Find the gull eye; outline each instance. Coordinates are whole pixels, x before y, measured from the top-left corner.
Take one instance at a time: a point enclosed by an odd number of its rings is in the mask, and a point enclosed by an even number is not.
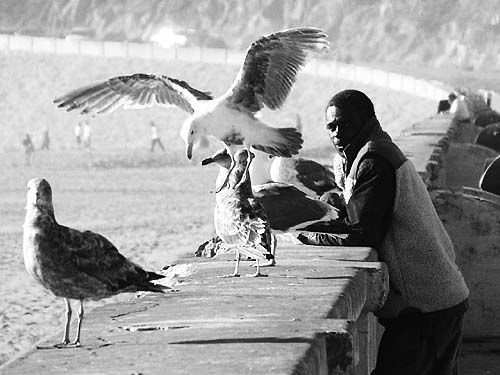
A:
[[[268,157],[270,159],[274,158],[272,157],[274,156],[269,154]]]

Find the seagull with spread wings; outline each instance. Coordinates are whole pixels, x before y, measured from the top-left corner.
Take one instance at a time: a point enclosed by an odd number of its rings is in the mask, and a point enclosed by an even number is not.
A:
[[[26,270],[39,283],[58,297],[64,297],[66,304],[66,323],[62,342],[52,346],[39,348],[76,347],[80,346],[80,333],[84,313],[83,302],[87,299],[97,300],[124,292],[146,291],[161,292],[169,287],[150,283],[153,280],[165,277],[145,270],[122,255],[111,242],[101,235],[90,231],[83,232],[60,225],[55,219],[51,186],[46,180],[37,178],[29,181],[27,185],[28,189],[25,221],[23,227],[23,251]],[[76,340],[70,344],[69,331],[72,311],[69,299],[80,300]]]
[[[232,85],[222,96],[215,98],[208,92],[204,92],[191,87],[187,82],[163,75],[139,74],[116,77],[72,91],[54,100],[57,105],[70,111],[75,110],[91,115],[108,113],[120,108],[143,108],[155,105],[177,106],[190,114],[182,126],[180,134],[185,143],[187,157],[191,159],[194,145],[210,136],[220,140],[229,151],[234,153],[234,145],[243,145],[247,150],[251,147],[276,156],[289,157],[298,153],[303,141],[301,133],[294,128],[274,128],[259,120],[255,115],[265,106],[273,110],[282,106],[292,88],[299,70],[304,66],[309,53],[328,49],[327,35],[320,29],[303,27],[277,32],[260,38],[253,42],[248,49],[243,63]]]

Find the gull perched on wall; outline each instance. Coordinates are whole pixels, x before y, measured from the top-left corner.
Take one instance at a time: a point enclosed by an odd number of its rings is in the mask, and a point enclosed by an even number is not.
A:
[[[254,151],[255,157],[250,167],[250,174],[253,185],[258,185],[271,182],[277,182],[292,185],[311,197],[320,197],[325,193],[331,191],[339,191],[333,171],[324,165],[308,158],[294,156],[289,158],[277,157],[257,151]]]
[[[274,260],[274,243],[271,230],[264,208],[253,196],[247,165],[251,163],[252,153],[244,149],[237,150],[234,156],[235,166],[231,168],[231,158],[224,148],[224,153],[219,153],[202,161],[203,166],[211,163],[224,164],[225,168],[221,168],[217,181],[216,205],[214,211],[214,221],[216,233],[223,241],[227,250],[236,250],[236,264],[233,274],[228,276],[239,276],[239,268],[240,254],[256,260],[256,272],[253,276],[263,276],[259,271],[260,260]]]
[[[120,107],[127,108],[146,108],[154,105],[177,106],[190,114],[182,126],[180,134],[185,143],[187,158],[191,159],[194,144],[204,143],[209,136],[221,141],[225,147],[240,145],[254,148],[275,156],[289,157],[298,153],[303,143],[301,133],[294,128],[274,128],[259,120],[255,114],[265,107],[274,110],[280,108],[286,99],[296,79],[298,72],[306,63],[306,59],[309,53],[328,49],[327,35],[320,29],[303,27],[281,31],[259,38],[249,46],[243,63],[233,83],[222,96],[214,99],[210,93],[198,90],[190,86],[187,82],[163,75],[137,74],[116,77],[72,91],[54,100],[59,107],[91,115],[111,112]]]
[[[339,217],[339,210],[331,205],[307,195],[300,189],[295,186],[286,183],[276,182],[266,179],[265,183],[253,184],[253,177],[255,158],[251,163],[249,171],[250,174],[249,179],[254,197],[263,206],[272,230],[278,232],[289,232],[312,231],[319,225],[333,224]],[[220,168],[218,179],[219,183],[229,171],[231,159],[226,150],[223,149],[218,151],[210,158],[204,160],[202,164],[216,163]],[[336,223],[336,228],[340,225]]]
[[[59,224],[55,218],[51,186],[46,180],[37,178],[29,181],[27,194],[26,215],[23,227],[23,249],[25,266],[29,274],[43,286],[58,297],[64,297],[66,304],[66,318],[63,341],[50,347],[80,346],[80,332],[84,313],[83,302],[87,299],[97,300],[124,292],[146,291],[161,292],[168,287],[151,283],[152,280],[163,278],[164,276],[145,270],[121,255],[113,244],[102,235],[89,231],[82,232]],[[80,300],[76,340],[70,344],[69,335],[70,322],[72,313],[70,299]]]

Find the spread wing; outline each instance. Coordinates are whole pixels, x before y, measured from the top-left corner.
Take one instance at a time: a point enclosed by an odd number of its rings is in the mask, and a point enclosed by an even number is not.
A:
[[[79,110],[81,114],[104,114],[112,112],[120,107],[127,109],[140,109],[150,107],[154,105],[177,106],[189,113],[193,113],[197,100],[209,100],[214,99],[209,92],[202,92],[190,86],[187,82],[162,75],[144,74],[140,73],[131,75],[114,77],[106,81],[95,83],[72,91],[54,100],[59,108],[64,108],[68,111]]]
[[[228,101],[251,112],[256,112],[262,109],[264,105],[271,109],[277,109],[283,104],[295,81],[298,71],[305,65],[307,54],[313,51],[319,51],[328,48],[327,36],[322,30],[314,28],[296,28],[271,34],[254,41],[248,48],[244,62],[234,82],[225,95]]]
[[[60,233],[64,238],[65,247],[70,254],[72,261],[78,272],[82,272],[94,278],[104,285],[110,292],[116,292],[131,287],[150,287],[149,281],[163,277],[155,273],[146,271],[136,264],[124,257],[111,242],[101,235],[90,231],[81,232],[64,226],[60,226]]]

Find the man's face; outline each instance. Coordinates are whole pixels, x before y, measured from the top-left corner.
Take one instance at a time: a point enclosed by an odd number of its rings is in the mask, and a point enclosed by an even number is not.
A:
[[[327,123],[326,127],[330,138],[335,147],[340,151],[343,151],[352,141],[364,125],[358,113],[351,109],[344,109],[333,106],[327,107],[326,118]]]

